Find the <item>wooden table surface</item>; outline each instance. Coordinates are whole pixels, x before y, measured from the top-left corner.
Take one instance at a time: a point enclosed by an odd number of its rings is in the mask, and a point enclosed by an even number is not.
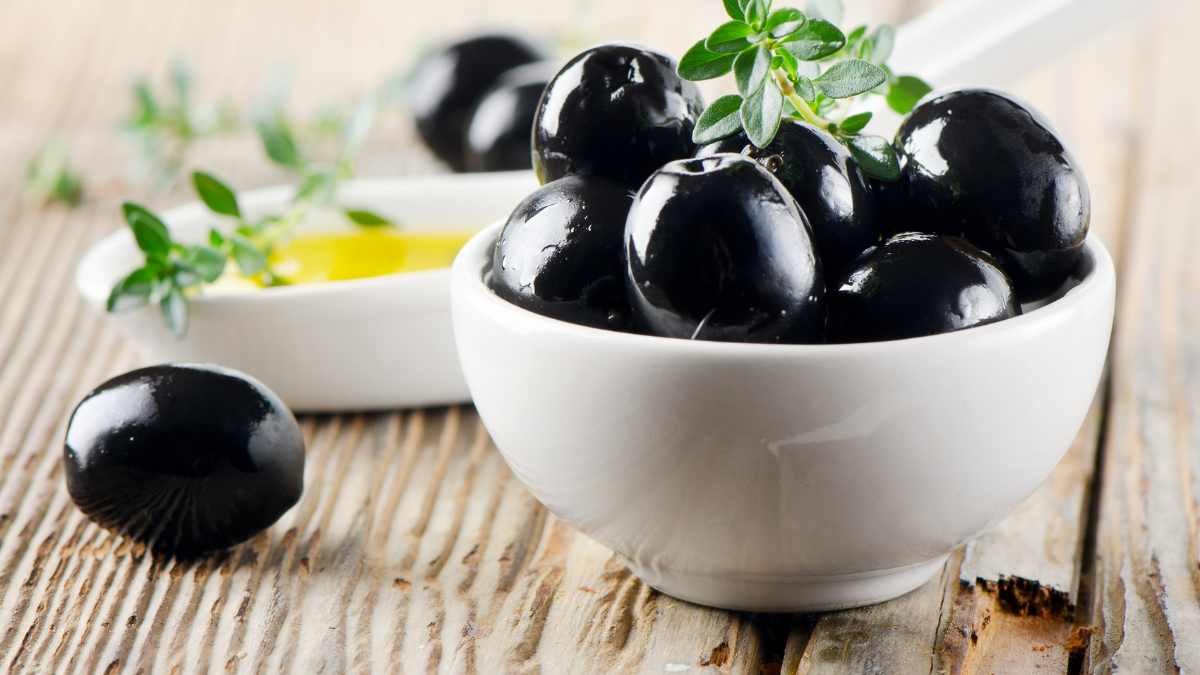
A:
[[[301,112],[366,93],[431,40],[475,25],[520,24],[569,44],[629,38],[679,53],[718,18],[719,2],[694,0],[358,2],[215,0],[199,3],[122,0],[6,0],[0,4],[0,266],[0,670],[54,672],[294,671],[876,673],[1081,671],[1200,672],[1200,568],[1196,493],[1200,488],[1200,267],[1191,256],[1200,251],[1200,128],[1200,87],[1195,86],[1194,26],[1200,23],[1200,3],[1174,3],[1149,23],[1120,25],[1073,47],[1011,87],[1046,112],[1073,144],[1091,179],[1094,226],[1119,260],[1119,313],[1109,373],[1078,439],[1048,482],[1003,523],[953,555],[938,578],[904,598],[864,609],[808,616],[761,616],[696,607],[653,592],[627,571],[619,557],[552,518],[513,480],[470,407],[304,418],[309,453],[304,500],[269,531],[223,555],[187,564],[160,560],[92,525],[70,504],[58,460],[67,414],[84,391],[142,361],[102,317],[82,305],[72,283],[73,266],[90,243],[120,226],[117,204],[130,197],[162,208],[190,198],[185,188],[155,189],[133,175],[134,151],[115,126],[130,105],[129,82],[140,73],[162,80],[171,59],[184,55],[195,65],[202,96],[249,103],[281,66],[291,67],[293,108]],[[25,162],[46,140],[65,140],[89,190],[82,208],[43,207],[21,196]],[[188,160],[249,188],[283,181],[247,134],[201,143]],[[398,112],[375,135],[361,173],[383,176],[432,168]],[[899,20],[930,3],[863,0],[851,11]]]

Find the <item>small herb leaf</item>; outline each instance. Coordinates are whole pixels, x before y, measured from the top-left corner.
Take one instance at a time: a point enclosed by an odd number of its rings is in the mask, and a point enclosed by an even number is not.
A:
[[[854,96],[870,90],[883,83],[887,78],[886,73],[879,67],[866,61],[855,59],[850,59],[836,63],[813,81],[827,97],[836,99]]]
[[[733,66],[737,54],[725,54],[709,51],[705,46],[705,40],[700,40],[681,59],[678,66],[678,74],[684,79],[692,81],[699,81],[717,78],[729,73]]]
[[[119,312],[137,308],[148,303],[156,275],[156,270],[148,266],[144,266],[133,271],[116,283],[112,289],[106,301],[106,311],[111,312]]]
[[[232,254],[241,274],[245,276],[253,276],[261,272],[265,269],[267,262],[265,254],[246,239],[239,235],[229,237],[232,249]]]
[[[782,46],[800,61],[810,61],[822,59],[840,50],[846,43],[846,36],[833,24],[820,19],[808,21],[797,31],[786,37],[786,41]]]
[[[211,211],[223,215],[234,217],[240,217],[241,213],[235,192],[225,184],[211,174],[196,170],[192,175],[194,188],[201,199]]]
[[[771,70],[771,55],[765,47],[758,45],[737,55],[734,65],[734,72],[739,92],[744,96],[749,96],[758,91],[763,85]]]
[[[803,75],[799,75],[794,82],[794,87],[798,95],[806,101],[812,103],[817,99],[817,92],[814,83],[807,77]]]
[[[745,21],[756,29],[760,28],[767,17],[768,9],[768,2],[765,0],[746,0],[742,4]]]
[[[878,179],[890,182],[898,179],[900,174],[900,168],[894,148],[888,140],[879,136],[867,135],[850,137],[846,143],[851,154],[858,163],[864,172]]]
[[[265,151],[269,158],[276,163],[286,168],[297,169],[301,167],[303,163],[297,145],[289,127],[281,120],[273,115],[256,120],[255,126]]]
[[[717,99],[701,114],[693,131],[693,142],[699,145],[713,142],[732,135],[741,130],[741,120],[739,116],[739,111],[743,103],[742,97],[737,95],[726,95]]]
[[[173,282],[159,303],[163,318],[170,332],[177,337],[182,337],[187,333],[188,317],[188,303],[181,288]]]
[[[767,147],[774,138],[781,123],[783,104],[783,96],[774,80],[768,79],[762,88],[743,101],[740,111],[742,125],[750,141],[759,148]]]
[[[356,225],[367,227],[385,226],[393,224],[388,219],[378,214],[368,210],[358,209],[348,209],[344,211],[347,218]]]
[[[894,49],[896,33],[894,28],[889,25],[884,24],[879,26],[874,32],[871,38],[872,47],[868,57],[869,61],[877,65],[883,65],[891,55]]]
[[[772,37],[780,39],[793,33],[801,28],[806,21],[806,17],[800,10],[793,8],[782,8],[771,13],[765,22],[764,29],[769,32]]]
[[[211,283],[221,277],[224,271],[227,258],[223,253],[209,246],[194,246],[189,251],[189,263],[204,282]]]
[[[844,7],[841,0],[809,0],[807,7],[807,14],[811,17],[818,18],[833,24],[841,24],[844,14]]]
[[[933,90],[927,83],[918,77],[907,75],[903,75],[892,79],[886,97],[887,103],[893,110],[902,115],[910,112],[923,97]]]
[[[863,112],[847,117],[839,126],[839,131],[844,135],[852,136],[858,134],[870,121],[873,116],[873,112]]]
[[[739,0],[723,0],[725,9],[730,18],[736,21],[745,21],[745,15]]]
[[[754,33],[753,29],[744,22],[736,21],[730,21],[720,26],[711,33],[704,43],[705,48],[711,52],[728,54],[740,52],[748,48],[750,44],[747,38]]]
[[[125,202],[122,206],[125,218],[132,230],[139,248],[150,257],[165,258],[169,253],[172,242],[166,225],[154,214],[140,205],[130,202]]]

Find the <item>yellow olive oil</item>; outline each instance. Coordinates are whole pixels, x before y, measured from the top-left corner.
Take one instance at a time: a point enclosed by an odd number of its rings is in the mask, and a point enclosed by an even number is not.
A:
[[[375,277],[397,273],[421,271],[448,267],[459,250],[472,235],[465,233],[425,233],[404,231],[393,228],[375,228],[344,232],[301,235],[276,247],[270,258],[273,270],[290,284],[305,284]]]

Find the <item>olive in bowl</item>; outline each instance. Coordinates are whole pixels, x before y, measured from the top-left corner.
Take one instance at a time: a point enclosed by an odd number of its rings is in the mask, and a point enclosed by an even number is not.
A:
[[[408,88],[408,98],[416,123],[418,134],[435,155],[456,171],[464,171],[468,125],[481,96],[500,80],[503,74],[515,67],[545,59],[542,50],[520,37],[504,34],[484,34],[451,43],[424,56],[413,69]]]
[[[555,515],[626,557],[633,572],[656,590],[700,604],[743,610],[806,611],[837,609],[887,600],[916,588],[941,571],[948,552],[1001,518],[1042,483],[1072,443],[1096,392],[1111,331],[1115,278],[1110,258],[1096,237],[1088,237],[1081,264],[1059,297],[1020,316],[975,328],[906,340],[852,344],[761,344],[675,339],[579,326],[529,312],[497,296],[486,284],[486,272],[500,224],[480,232],[463,249],[452,268],[451,301],[457,351],[478,412],[513,474]]]
[[[573,58],[553,79],[544,92],[533,126],[532,147],[534,171],[543,184],[571,174],[599,175],[613,179],[635,191],[650,174],[669,161],[689,157],[695,152],[691,134],[704,105],[697,86],[677,76],[675,61],[662,53],[629,44],[613,43],[590,48]]]
[[[1032,108],[1003,93],[986,89],[965,89],[927,98],[911,112],[898,130],[895,143],[902,165],[900,195],[915,222],[922,222],[938,233],[961,235],[998,258],[1023,300],[1044,296],[1058,288],[1078,264],[1090,221],[1090,198],[1086,179],[1070,152],[1046,120]]]
[[[68,425],[64,449],[64,465],[68,490],[74,502],[92,521],[165,553],[188,557],[238,544],[270,526],[299,500],[303,489],[304,439],[294,417],[274,393],[259,382],[239,372],[211,365],[161,365],[135,370],[109,380],[88,394],[75,408]]]
[[[1019,316],[1021,310],[1010,280],[991,257],[961,238],[920,233],[907,233],[894,236],[862,256],[839,287],[829,289],[829,341],[837,343],[885,341],[945,333]]]
[[[781,183],[759,164],[741,155],[722,154],[709,157],[671,162],[652,175],[637,193],[626,224],[627,287],[634,320],[655,335],[692,339],[753,342],[821,342],[825,321],[823,270],[805,217]]]
[[[875,199],[866,178],[848,151],[828,134],[802,122],[784,122],[772,142],[764,148],[756,147],[741,133],[702,147],[696,155],[702,157],[724,152],[741,153],[757,161],[774,174],[795,199],[809,221],[827,277],[836,279],[864,251],[881,241],[881,231]]]
[[[468,130],[465,164],[468,171],[503,171],[529,169],[531,165],[530,138],[533,122],[541,96],[554,71],[548,63],[535,63],[515,68],[504,74],[496,85],[485,94],[474,111]]]
[[[619,329],[625,327],[628,313],[625,296],[622,238],[632,196],[623,186],[605,178],[589,176],[568,176],[542,186],[519,204],[508,219],[496,243],[491,266],[490,285],[498,295],[515,304],[540,314],[586,325]]]

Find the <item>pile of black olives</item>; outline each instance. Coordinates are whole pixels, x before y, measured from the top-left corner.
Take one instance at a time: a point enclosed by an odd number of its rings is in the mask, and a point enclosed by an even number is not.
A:
[[[677,338],[770,343],[867,342],[932,335],[998,321],[1020,314],[1022,305],[1058,290],[1077,268],[1090,218],[1089,191],[1080,169],[1055,132],[1039,114],[1001,91],[968,89],[926,97],[903,122],[894,140],[902,171],[898,180],[886,183],[866,177],[849,153],[823,130],[788,120],[768,147],[756,148],[740,135],[699,148],[690,139],[703,105],[696,87],[676,75],[674,61],[661,53],[625,44],[607,44],[587,50],[570,61],[546,86],[533,121],[532,165],[543,186],[515,209],[496,242],[487,282],[500,297],[537,313],[585,325]]]
[[[189,557],[239,544],[271,525],[298,501],[302,493],[305,458],[304,439],[293,415],[273,392],[255,380],[233,370],[203,365],[161,365],[133,371],[109,380],[88,394],[76,407],[69,421],[64,450],[64,466],[68,490],[75,504],[95,522],[165,554]]]
[[[484,34],[453,42],[426,54],[413,69],[408,88],[408,97],[419,136],[435,155],[455,171],[496,171],[526,169],[530,168],[529,133],[542,91],[554,71],[545,61],[546,55],[539,47],[519,36],[503,34]]]

